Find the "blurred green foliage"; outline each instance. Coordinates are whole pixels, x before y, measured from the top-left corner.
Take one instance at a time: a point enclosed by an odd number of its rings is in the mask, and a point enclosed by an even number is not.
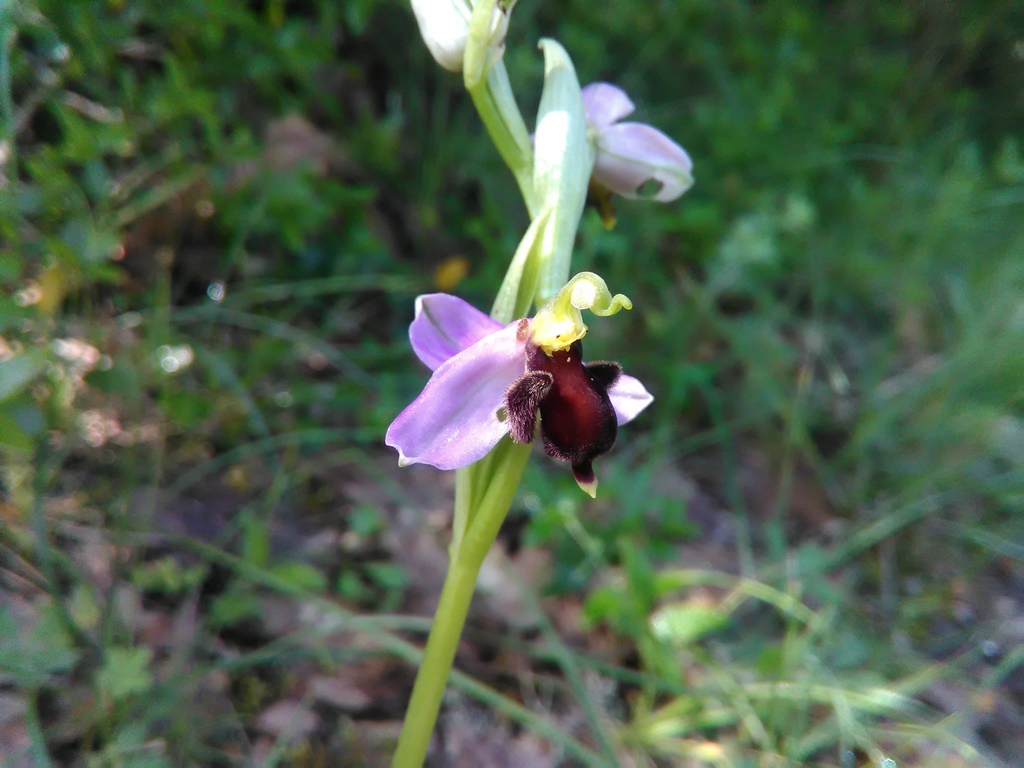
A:
[[[584,596],[583,621],[635,648],[636,665],[592,666],[628,691],[599,718],[582,705],[595,734],[614,722],[617,746],[644,765],[856,765],[981,763],[976,747],[936,726],[942,715],[917,700],[929,684],[978,663],[978,642],[1010,643],[994,620],[966,621],[958,607],[983,595],[995,569],[1008,584],[1020,581],[1024,506],[1024,158],[1024,9],[1009,0],[951,3],[767,2],[583,3],[517,3],[505,59],[527,117],[540,94],[539,36],[556,36],[572,54],[582,82],[611,80],[631,93],[640,117],[677,138],[694,156],[697,186],[674,206],[620,202],[617,229],[607,233],[591,211],[581,227],[576,265],[599,272],[637,308],[620,322],[593,322],[587,353],[621,360],[657,397],[599,468],[603,493],[595,505],[581,498],[562,467],[534,460],[512,519],[525,522],[520,543],[552,552],[551,594]],[[246,747],[245,729],[282,683],[268,669],[320,647],[292,637],[231,658],[220,644],[259,633],[268,592],[305,605],[320,595],[365,616],[401,609],[413,576],[387,552],[388,519],[373,503],[348,500],[344,482],[371,482],[384,498],[407,504],[380,439],[389,421],[424,382],[403,340],[415,293],[443,288],[487,307],[527,219],[457,80],[434,67],[403,4],[381,0],[0,2],[0,440],[4,569],[46,596],[0,603],[0,683],[26,695],[31,755],[93,765],[231,764]],[[154,654],[139,626],[144,602],[198,610],[193,642]],[[295,519],[354,541],[351,556],[318,559],[288,539]],[[709,539],[708,512],[730,522],[723,547],[736,571],[682,561]],[[1007,646],[1005,660],[974,683],[975,695],[991,695],[1023,656]],[[593,698],[572,673],[567,643],[552,635],[574,701]],[[106,566],[91,575],[76,551],[99,539]],[[44,721],[51,698],[67,694],[66,728]],[[311,765],[309,754],[275,744],[275,760]],[[208,683],[226,675],[230,705]],[[991,753],[1013,756],[995,737]],[[540,717],[515,714],[536,730]]]

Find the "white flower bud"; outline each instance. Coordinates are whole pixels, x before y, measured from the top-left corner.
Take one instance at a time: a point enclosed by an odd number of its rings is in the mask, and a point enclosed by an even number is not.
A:
[[[410,0],[423,39],[435,60],[445,69],[452,72],[462,72],[472,13],[472,3],[468,0]],[[495,60],[502,56],[508,24],[508,13],[496,3],[493,14],[488,45]]]

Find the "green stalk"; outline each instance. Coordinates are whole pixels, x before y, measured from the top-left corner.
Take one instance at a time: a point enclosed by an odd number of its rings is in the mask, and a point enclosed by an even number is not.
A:
[[[392,763],[392,768],[418,768],[423,764],[438,715],[442,698],[471,601],[480,567],[496,536],[510,506],[530,452],[530,446],[518,445],[505,438],[494,450],[502,454],[478,507],[473,513],[460,544],[455,548],[442,591]],[[472,483],[457,483],[457,493],[465,491]]]
[[[533,151],[529,133],[515,99],[504,63],[499,60],[491,66],[483,80],[467,88],[481,119],[501,157],[513,173],[522,195],[531,219],[535,218],[539,212],[533,180]]]
[[[503,160],[514,174],[531,218],[535,218],[537,213],[533,176],[533,151],[529,133],[519,109],[500,53],[492,47],[492,24],[498,9],[498,0],[474,0],[464,57],[463,77],[465,85],[490,136]]]
[[[452,540],[449,547],[449,557],[451,561],[455,560],[464,534],[468,525],[471,512],[473,508],[473,490],[479,463],[456,469],[456,479],[455,500],[452,531]]]
[[[440,707],[447,680],[475,586],[477,572],[456,559],[450,564],[416,680],[392,764],[393,768],[417,768],[423,764]]]
[[[456,470],[456,486],[452,541],[449,549],[450,563],[392,763],[393,768],[420,768],[425,758],[483,560],[493,544],[510,507],[530,453],[530,445],[518,445],[505,436],[485,458],[470,466]],[[533,176],[533,149],[528,131],[517,104],[503,63],[500,59],[488,67],[490,23],[496,0],[478,0],[474,5],[464,71],[466,87],[497,150],[514,175],[533,223],[520,247],[519,257],[512,262],[491,316],[506,323],[527,310],[536,280],[530,257],[547,217],[538,221],[539,211]],[[524,279],[530,291],[522,295]]]

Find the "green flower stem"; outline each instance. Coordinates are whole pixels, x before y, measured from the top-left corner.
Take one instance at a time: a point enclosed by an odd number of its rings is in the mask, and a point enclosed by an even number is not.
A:
[[[514,174],[531,219],[538,215],[538,206],[533,180],[533,152],[530,136],[515,99],[504,63],[500,60],[490,67],[485,78],[468,89],[479,115],[502,158]]]
[[[495,539],[516,492],[531,451],[531,445],[516,444],[506,435],[492,452],[493,469],[481,501],[470,522],[459,552],[459,559],[467,558],[470,562],[474,562],[477,571]]]
[[[479,504],[468,521],[463,538],[454,551],[442,591],[392,763],[393,768],[418,768],[423,764],[439,711],[443,695],[473,594],[479,570],[487,553],[494,541],[510,506],[530,452],[530,446],[515,444],[505,437],[492,453],[502,452]],[[465,494],[472,484],[468,475],[467,482],[457,483],[457,492]]]
[[[530,446],[515,444],[506,436],[485,458],[468,467],[457,469],[452,541],[449,549],[450,563],[391,766],[395,768],[420,768],[425,758],[483,560],[493,544],[510,507],[530,453]],[[537,277],[531,270],[531,255],[549,216],[540,216],[538,197],[534,187],[532,142],[518,107],[502,60],[489,67],[484,78],[471,77],[468,68],[466,85],[481,118],[500,155],[514,175],[533,223],[524,240],[518,258],[513,260],[491,315],[504,322],[526,313]],[[473,16],[477,26],[490,18],[491,3],[478,3]],[[475,29],[482,41],[484,29]],[[487,54],[483,43],[477,53]]]
[[[452,539],[449,549],[449,557],[451,561],[455,560],[469,521],[470,514],[473,508],[473,489],[477,473],[477,464],[456,469],[456,478],[455,501],[452,530]]]
[[[456,560],[450,564],[433,622],[392,763],[393,768],[417,768],[423,764],[437,717],[450,670],[474,590],[477,571]]]

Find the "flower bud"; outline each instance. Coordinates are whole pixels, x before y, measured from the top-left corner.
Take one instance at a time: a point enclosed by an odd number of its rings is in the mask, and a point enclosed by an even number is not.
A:
[[[410,0],[423,39],[435,60],[445,69],[452,72],[462,72],[469,34],[473,5],[469,0]],[[483,0],[494,4],[489,32],[488,47],[492,62],[500,58],[504,50],[504,42],[507,31],[509,6],[503,10],[503,4],[492,0]]]

